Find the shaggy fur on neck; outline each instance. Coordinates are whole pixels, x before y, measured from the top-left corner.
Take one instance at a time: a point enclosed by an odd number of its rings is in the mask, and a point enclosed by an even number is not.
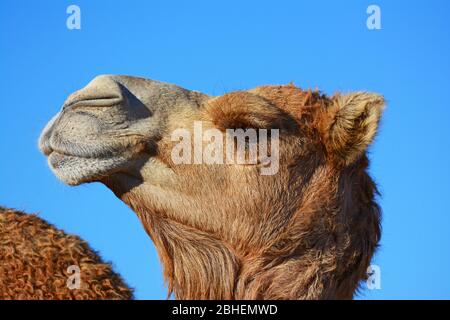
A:
[[[305,187],[304,197],[300,206],[276,241],[259,251],[243,254],[214,235],[173,220],[142,206],[143,201],[131,194],[124,196],[123,200],[128,203],[138,215],[157,248],[164,270],[164,275],[169,287],[169,295],[174,292],[176,299],[351,299],[358,288],[359,281],[366,278],[366,271],[380,239],[380,210],[374,199],[377,193],[376,186],[364,170],[368,164],[368,158],[365,157],[336,176],[334,168],[325,166],[318,168]],[[330,189],[334,196],[330,197]]]

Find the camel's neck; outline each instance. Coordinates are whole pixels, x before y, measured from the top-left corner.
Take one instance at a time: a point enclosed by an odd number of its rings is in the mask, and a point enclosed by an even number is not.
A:
[[[309,252],[303,255],[294,257],[283,257],[278,254],[253,257],[239,257],[228,245],[208,234],[171,220],[166,219],[154,214],[138,214],[156,246],[163,265],[165,278],[169,286],[169,291],[174,293],[177,299],[304,299],[333,298],[336,291],[334,285],[324,286],[323,281],[323,269],[329,268],[335,261],[320,261],[314,256],[317,252]]]
[[[165,278],[169,286],[169,291],[174,293],[177,299],[299,299],[352,298],[359,281],[364,276],[379,237],[378,208],[373,201],[373,195],[369,194],[367,204],[358,207],[349,200],[343,211],[332,210],[335,206],[330,205],[328,211],[322,208],[329,203],[321,200],[322,206],[314,206],[315,200],[311,198],[312,203],[305,201],[299,210],[299,216],[291,219],[292,224],[277,236],[278,240],[262,252],[249,254],[240,254],[230,245],[211,234],[166,217],[165,212],[154,212],[143,206],[142,198],[129,193],[123,195],[122,199],[137,213],[157,249],[163,266]]]
[[[156,246],[163,266],[165,279],[168,283],[170,292],[174,292],[176,299],[234,299],[235,287],[239,272],[240,265],[239,260],[231,249],[209,235],[174,221],[152,215],[139,215],[143,224]]]
[[[359,281],[364,276],[379,237],[378,208],[370,196],[365,207],[355,206],[350,201],[343,212],[323,209],[306,201],[299,210],[300,216],[292,220],[293,224],[278,236],[279,239],[263,252],[241,255],[231,246],[212,234],[194,228],[166,217],[164,213],[152,212],[142,205],[142,198],[131,194],[123,194],[122,198],[138,215],[157,248],[164,270],[164,275],[170,290],[179,299],[301,299],[352,298]],[[353,215],[359,218],[349,220]]]
[[[109,186],[119,198],[130,206],[140,219],[144,227],[156,246],[163,268],[165,280],[168,284],[170,294],[173,293],[177,299],[236,299],[235,290],[239,275],[241,262],[231,248],[209,234],[167,218],[162,214],[149,210],[145,205],[139,193],[135,192],[129,192],[130,188],[125,187],[115,180],[109,180],[104,183]]]

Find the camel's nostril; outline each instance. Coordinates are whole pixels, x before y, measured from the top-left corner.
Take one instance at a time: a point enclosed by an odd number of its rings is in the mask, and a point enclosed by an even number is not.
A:
[[[64,104],[63,108],[67,108],[69,107],[73,108],[82,107],[107,107],[119,104],[124,100],[121,96],[117,95],[118,96],[92,96],[94,97],[86,96],[80,96],[69,100]]]
[[[69,96],[64,105],[64,108],[91,107],[108,107],[122,103],[125,98],[121,85],[111,76],[103,75],[105,76],[98,76],[85,87]]]

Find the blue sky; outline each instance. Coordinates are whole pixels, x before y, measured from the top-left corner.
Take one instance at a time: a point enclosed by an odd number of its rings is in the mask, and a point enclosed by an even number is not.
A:
[[[51,173],[37,147],[37,139],[46,122],[58,111],[67,95],[88,83],[95,76],[103,73],[136,75],[178,84],[187,88],[218,95],[231,90],[249,88],[263,84],[283,84],[293,81],[302,88],[317,87],[330,95],[336,91],[369,90],[384,94],[388,102],[379,134],[369,154],[372,160],[371,171],[382,191],[383,238],[374,262],[381,267],[381,290],[362,290],[359,299],[411,299],[450,298],[450,212],[447,201],[450,195],[450,110],[446,96],[450,91],[450,2],[445,0],[415,1],[324,1],[202,1],[46,1],[1,0],[0,7],[0,105],[3,122],[0,128],[0,204],[40,214],[44,218],[67,231],[81,236],[110,261],[136,291],[137,299],[164,299],[166,295],[160,265],[153,245],[134,214],[105,187],[97,183],[74,188],[63,185]],[[366,9],[372,3],[381,7],[382,30],[366,29]],[[68,30],[66,9],[71,3],[81,7],[81,30]]]

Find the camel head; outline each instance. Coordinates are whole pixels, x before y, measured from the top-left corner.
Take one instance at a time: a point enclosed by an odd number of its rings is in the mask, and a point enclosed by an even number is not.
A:
[[[158,250],[170,290],[179,298],[253,299],[258,298],[296,299],[331,298],[352,298],[360,280],[365,278],[367,269],[380,237],[380,215],[375,199],[376,187],[367,172],[368,162],[366,151],[376,133],[384,102],[380,95],[362,92],[326,96],[316,91],[304,91],[292,85],[260,87],[246,91],[238,91],[215,97],[157,81],[125,76],[104,75],[95,78],[84,88],[70,95],[65,102],[61,111],[51,120],[42,133],[39,145],[55,175],[70,186],[90,182],[102,182],[137,213]]]

